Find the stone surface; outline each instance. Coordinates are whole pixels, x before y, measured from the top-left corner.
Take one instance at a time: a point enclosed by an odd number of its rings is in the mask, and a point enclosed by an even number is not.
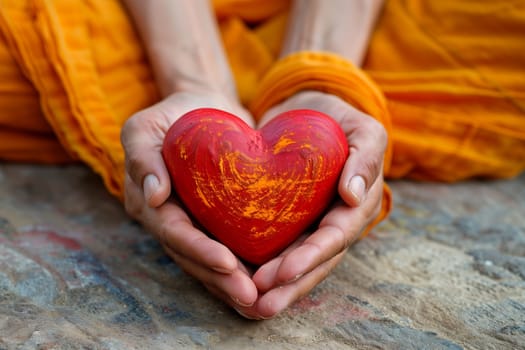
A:
[[[277,318],[260,322],[247,321],[213,298],[194,280],[183,273],[162,251],[157,243],[125,214],[120,204],[107,194],[98,178],[82,166],[52,167],[21,165],[0,165],[0,349],[268,349],[525,349],[525,175],[509,181],[473,181],[450,185],[402,181],[391,183],[395,197],[395,209],[390,217],[362,241],[352,247],[339,267],[310,294]]]

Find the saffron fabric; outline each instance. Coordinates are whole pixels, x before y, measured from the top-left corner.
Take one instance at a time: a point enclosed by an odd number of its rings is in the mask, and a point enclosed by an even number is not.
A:
[[[301,53],[282,59],[277,56],[286,27],[289,2],[284,0],[214,0],[213,4],[218,18],[223,41],[242,102],[257,115],[295,91],[302,89],[318,89],[336,94],[383,123],[389,132],[389,148],[385,162],[386,178],[408,177],[421,180],[454,181],[474,177],[505,178],[514,176],[525,170],[525,24],[525,2],[512,0],[475,2],[466,0],[387,0],[372,37],[365,63],[361,70],[331,54]],[[82,161],[100,175],[109,191],[121,199],[123,192],[124,156],[119,136],[120,128],[130,115],[160,100],[144,49],[124,8],[117,0],[3,0],[0,6],[0,160],[53,163]],[[382,219],[389,210],[389,193],[386,188]]]

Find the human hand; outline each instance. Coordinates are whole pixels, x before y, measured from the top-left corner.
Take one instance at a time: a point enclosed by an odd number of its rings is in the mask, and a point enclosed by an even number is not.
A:
[[[384,154],[387,143],[386,131],[381,124],[371,117],[357,110],[336,96],[314,91],[306,91],[297,94],[270,110],[263,116],[260,125],[264,124],[280,113],[287,110],[304,108],[317,110],[333,117],[340,125],[347,136],[350,152],[341,175],[338,190],[340,198],[322,219],[317,230],[310,235],[304,235],[277,257],[261,266],[252,277],[260,295],[255,304],[249,307],[235,307],[245,317],[258,319],[272,317],[285,309],[306,294],[326,277],[330,272],[342,259],[347,249],[360,235],[365,228],[380,213],[383,190],[383,174],[382,170]]]
[[[253,121],[249,113],[238,104],[216,94],[186,93],[174,93],[157,104],[134,115],[125,124],[121,133],[121,139],[126,156],[125,193],[125,206],[128,213],[137,220],[160,241],[167,254],[185,271],[200,281],[213,293],[234,307],[252,305],[257,297],[257,290],[247,269],[227,247],[212,239],[193,225],[191,220],[184,210],[180,207],[174,198],[170,198],[171,188],[170,178],[164,163],[161,152],[165,136],[170,126],[185,113],[196,108],[207,107],[222,109],[237,115],[253,127]]]

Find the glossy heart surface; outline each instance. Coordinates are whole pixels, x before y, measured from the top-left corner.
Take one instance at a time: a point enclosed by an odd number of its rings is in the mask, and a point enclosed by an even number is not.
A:
[[[335,196],[339,177],[349,152],[345,135],[338,124],[330,117],[312,110],[293,110],[281,114],[259,129],[254,129],[236,116],[221,110],[205,108],[194,110],[182,116],[169,129],[164,142],[162,153],[177,195],[191,215],[212,235],[238,256],[248,262],[259,265],[274,257],[300,236],[314,222],[322,215]]]

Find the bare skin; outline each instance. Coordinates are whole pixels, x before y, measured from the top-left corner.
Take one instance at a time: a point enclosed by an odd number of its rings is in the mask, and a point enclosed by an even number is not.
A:
[[[166,251],[182,269],[202,282],[210,291],[247,318],[264,319],[273,317],[307,294],[330,273],[362,231],[377,215],[381,206],[383,182],[382,166],[387,137],[384,128],[371,117],[357,110],[336,96],[314,91],[301,92],[267,111],[260,123],[261,126],[282,111],[299,108],[315,109],[330,115],[341,125],[347,136],[351,150],[340,179],[339,190],[340,200],[326,215],[315,232],[303,235],[283,253],[252,272],[226,247],[195,228],[182,208],[170,197],[171,189],[169,177],[160,152],[165,134],[173,122],[187,111],[203,107],[218,108],[236,114],[255,127],[253,118],[238,100],[232,75],[226,61],[209,3],[204,0],[125,0],[149,53],[160,90],[165,98],[157,104],[132,116],[124,126],[121,137],[126,154],[125,206],[129,214],[140,221],[146,229],[159,239]],[[362,61],[370,33],[383,1],[377,0],[297,0],[292,8],[291,19],[282,55],[304,50],[314,50],[335,52],[358,64]]]

